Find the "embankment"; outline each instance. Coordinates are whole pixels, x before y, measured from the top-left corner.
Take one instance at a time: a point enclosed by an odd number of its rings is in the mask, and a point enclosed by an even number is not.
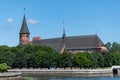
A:
[[[69,69],[64,69],[66,70],[62,69],[12,69],[7,71],[11,72],[15,72],[28,73],[38,73],[42,75],[47,74],[48,75],[52,75],[50,74],[55,75],[80,75],[78,76],[83,75],[98,75],[102,74],[100,75],[109,74],[109,75],[113,73],[112,72],[111,68],[106,68],[108,69],[71,69],[73,70]]]
[[[0,73],[0,80],[21,80],[21,72],[6,72],[4,73]]]

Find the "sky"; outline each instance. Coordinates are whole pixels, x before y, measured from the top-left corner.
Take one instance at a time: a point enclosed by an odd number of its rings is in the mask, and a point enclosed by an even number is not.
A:
[[[19,33],[22,23],[24,13],[25,12],[27,23],[30,33],[30,39],[31,41],[33,37],[40,37],[43,39],[59,37],[61,37],[63,33],[63,21],[65,22],[65,26],[66,36],[74,36],[89,35],[93,35],[97,34],[104,43],[111,42],[111,43],[115,41],[119,43],[120,43],[120,0],[0,0],[0,45],[17,46],[19,43]],[[26,9],[24,12],[24,6]]]

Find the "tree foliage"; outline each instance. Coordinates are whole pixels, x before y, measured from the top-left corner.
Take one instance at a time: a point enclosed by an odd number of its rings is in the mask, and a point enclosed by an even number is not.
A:
[[[107,54],[95,53],[79,52],[75,54],[70,53],[66,52],[62,53],[57,52],[50,47],[49,46],[41,45],[25,45],[13,47],[4,46],[0,46],[0,63],[5,63],[12,68],[49,68],[47,69],[54,68],[64,68],[70,67],[72,69],[73,67],[86,68],[96,68],[107,67],[111,67],[113,65],[120,65],[120,46],[119,44],[114,42],[113,44],[109,43],[106,44],[107,47],[110,51],[111,52]]]
[[[109,42],[104,45],[108,48],[108,50],[111,52],[120,52],[120,44],[116,42],[111,43]]]
[[[9,67],[6,63],[1,63],[0,66],[0,72],[7,72],[8,69],[10,69],[10,65]]]

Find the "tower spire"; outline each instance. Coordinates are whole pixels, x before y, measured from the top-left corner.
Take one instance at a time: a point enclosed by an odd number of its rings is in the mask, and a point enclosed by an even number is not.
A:
[[[62,24],[63,22],[63,33],[62,38],[64,39],[66,37],[65,30],[65,22],[63,20]]]
[[[27,24],[25,13],[25,9],[26,9],[24,6],[24,13],[23,20],[21,28],[20,33],[25,33],[30,34]]]
[[[24,15],[22,24],[21,28],[20,33],[28,33],[29,35],[29,30],[27,24],[25,15]]]
[[[28,44],[29,42],[29,37],[30,33],[27,25],[25,14],[25,7],[24,10],[24,15],[22,24],[20,32],[20,37],[19,42],[20,40],[19,44],[22,45],[20,44],[24,45],[22,44]]]

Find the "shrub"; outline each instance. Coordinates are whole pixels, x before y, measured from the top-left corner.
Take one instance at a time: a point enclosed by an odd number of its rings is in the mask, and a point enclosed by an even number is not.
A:
[[[1,63],[0,66],[0,72],[7,72],[8,68],[9,69],[11,68],[5,63]]]

